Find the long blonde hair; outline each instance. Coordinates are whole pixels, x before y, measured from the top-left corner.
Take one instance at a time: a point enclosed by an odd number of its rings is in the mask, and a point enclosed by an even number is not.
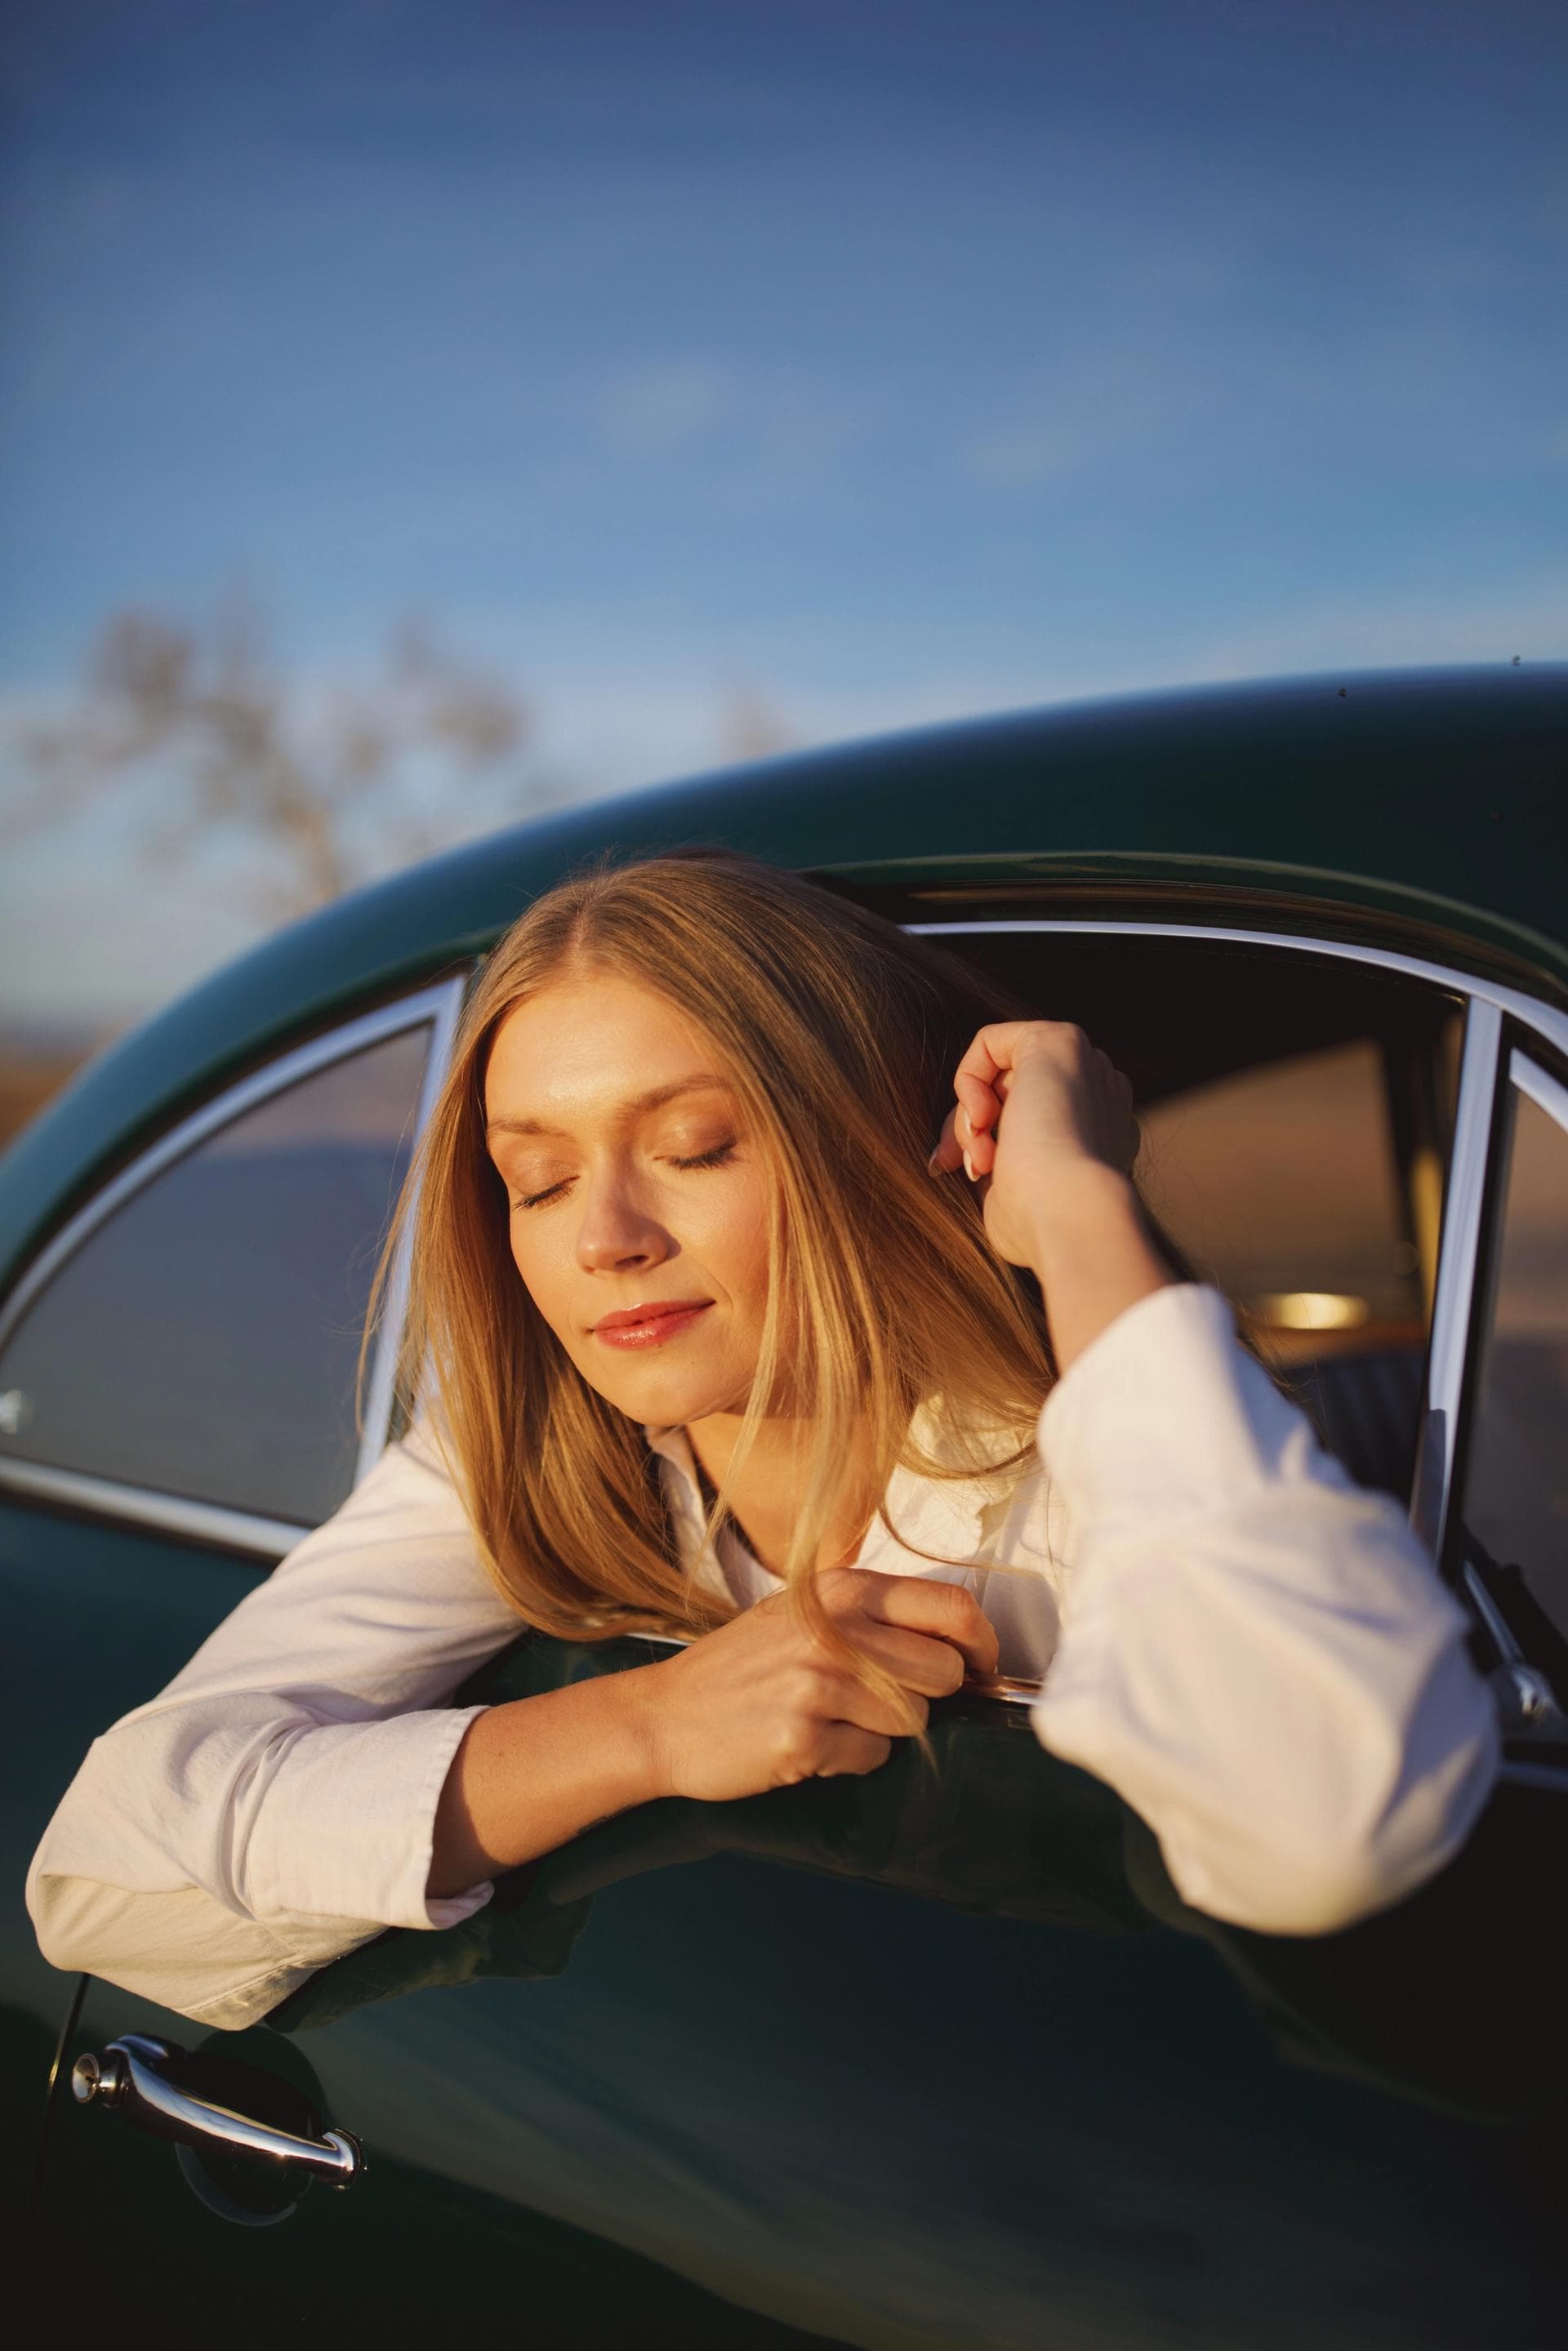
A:
[[[570,969],[612,973],[664,997],[712,1040],[770,1176],[769,1294],[759,1359],[730,1476],[785,1380],[806,1434],[805,1492],[785,1572],[815,1617],[809,1582],[852,1464],[870,1467],[879,1495],[900,1461],[927,1477],[954,1478],[1021,1463],[1053,1370],[1038,1293],[992,1250],[967,1184],[926,1172],[957,1061],[979,1025],[1017,1012],[975,972],[819,885],[727,852],[690,852],[598,868],[563,882],[532,904],[490,954],[467,1005],[449,1072],[422,1142],[400,1217],[413,1216],[410,1293],[399,1383],[405,1413],[426,1412],[497,1588],[530,1626],[587,1641],[635,1630],[695,1635],[733,1613],[680,1556],[644,1432],[588,1384],[536,1309],[510,1261],[507,1189],[485,1150],[484,1081],[492,1042],[506,1015]],[[943,1441],[935,1447],[919,1408],[941,1398]],[[729,1507],[722,1487],[710,1512],[710,1540]]]

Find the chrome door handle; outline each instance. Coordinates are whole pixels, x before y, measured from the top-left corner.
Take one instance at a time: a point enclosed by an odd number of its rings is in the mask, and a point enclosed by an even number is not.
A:
[[[363,2177],[367,2167],[362,2148],[350,2134],[332,2128],[315,2140],[255,2120],[181,2086],[168,2073],[187,2060],[185,2052],[173,2044],[136,2033],[126,2033],[108,2044],[101,2057],[88,2052],[77,2060],[71,2074],[72,2095],[84,2105],[98,2100],[137,2127],[191,2147],[272,2158],[305,2170],[336,2188],[346,2188]]]

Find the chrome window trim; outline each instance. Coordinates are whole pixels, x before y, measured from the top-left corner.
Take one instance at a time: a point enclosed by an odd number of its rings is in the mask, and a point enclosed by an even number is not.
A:
[[[1430,1339],[1415,1516],[1416,1527],[1436,1559],[1442,1558],[1453,1488],[1455,1440],[1468,1360],[1501,1044],[1501,1014],[1496,1006],[1472,1000],[1467,1012]]]
[[[1511,1090],[1530,1099],[1563,1131],[1568,1132],[1568,1088],[1514,1047],[1508,1057],[1507,1081]],[[1536,1673],[1475,1565],[1467,1559],[1462,1569],[1463,1583],[1474,1611],[1482,1623],[1503,1665]],[[1548,1786],[1561,1793],[1564,1783],[1564,1768],[1560,1762],[1531,1766],[1527,1771],[1504,1767],[1504,1776],[1518,1779],[1523,1784]],[[1495,1213],[1500,1222],[1507,1202],[1500,1196]]]
[[[63,1504],[132,1525],[186,1536],[196,1541],[249,1553],[272,1564],[311,1531],[309,1528],[76,1472],[16,1460],[0,1464],[0,1491]]]
[[[1568,1088],[1539,1067],[1515,1048],[1511,1053],[1509,1073],[1511,1084],[1536,1104],[1561,1128],[1568,1133]]]
[[[465,972],[348,1020],[265,1064],[215,1096],[162,1134],[86,1203],[34,1259],[0,1311],[0,1349],[43,1290],[95,1231],[147,1185],[214,1134],[298,1081],[414,1028],[429,1027],[431,1039],[412,1126],[415,1144],[444,1078],[467,985]],[[12,1491],[277,1560],[311,1530],[289,1521],[0,1455],[0,1492]],[[394,1265],[382,1330],[374,1351],[354,1483],[358,1484],[384,1447],[391,1416],[396,1357],[407,1295],[408,1248],[406,1240]]]
[[[354,1486],[362,1481],[385,1449],[393,1413],[397,1364],[407,1305],[413,1236],[413,1216],[406,1220],[389,1277],[381,1332],[376,1342],[365,1396],[361,1446],[355,1468]],[[413,1120],[413,1141],[417,1145],[446,1077],[466,988],[466,978],[457,978],[426,993],[436,1001],[424,1073]]]
[[[1501,1072],[1501,1018],[1495,1008],[1472,1003],[1468,1013],[1429,1359],[1422,1468],[1417,1483],[1416,1529],[1439,1560],[1443,1555],[1454,1486],[1454,1440],[1471,1350],[1481,1231],[1492,1159],[1491,1142],[1500,1074],[1568,1132],[1568,1090],[1516,1048],[1510,1049],[1506,1073]],[[1504,1657],[1521,1656],[1475,1573],[1467,1565],[1461,1574],[1473,1604]]]
[[[1531,1028],[1559,1051],[1568,1055],[1568,1014],[1501,983],[1390,949],[1302,935],[1228,926],[1083,918],[988,918],[973,920],[911,923],[904,926],[916,935],[935,936],[988,933],[1046,932],[1092,935],[1131,935],[1258,946],[1362,963],[1416,978],[1447,991],[1485,1004]]]

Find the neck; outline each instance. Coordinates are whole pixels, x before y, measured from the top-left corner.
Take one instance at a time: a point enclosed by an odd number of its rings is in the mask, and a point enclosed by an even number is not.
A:
[[[794,1531],[808,1498],[810,1424],[788,1416],[768,1416],[761,1422],[728,1489],[727,1502],[759,1562],[776,1574],[784,1573]],[[819,1570],[853,1558],[875,1507],[863,1424],[858,1429],[856,1458],[841,1485],[841,1495],[816,1560]],[[740,1414],[718,1413],[687,1424],[686,1434],[703,1472],[716,1489],[731,1477],[742,1425]]]

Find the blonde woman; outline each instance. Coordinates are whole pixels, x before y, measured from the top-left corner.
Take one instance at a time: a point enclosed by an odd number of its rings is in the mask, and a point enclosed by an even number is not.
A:
[[[335,1955],[386,1928],[443,1928],[486,1902],[494,1878],[616,1812],[668,1793],[719,1802],[816,1775],[873,1772],[967,1673],[1043,1677],[1033,1722],[1046,1745],[1109,1781],[1152,1826],[1185,1898],[1218,1917],[1286,1935],[1325,1933],[1402,1897],[1458,1850],[1490,1789],[1497,1734],[1453,1604],[1391,1503],[1354,1489],[1237,1340],[1223,1300],[1176,1273],[1130,1183],[1135,1133],[1127,1085],[1076,1029],[1009,1017],[971,973],[820,888],[737,858],[657,858],[567,883],[533,904],[489,957],[421,1152],[403,1382],[410,1427],[344,1506],[233,1613],[165,1691],[96,1741],[36,1856],[28,1898],[45,1952],[214,2025],[247,2024]],[[488,1708],[446,1705],[465,1677],[528,1626],[589,1640],[638,1628],[684,1635],[688,1646],[634,1669]]]

